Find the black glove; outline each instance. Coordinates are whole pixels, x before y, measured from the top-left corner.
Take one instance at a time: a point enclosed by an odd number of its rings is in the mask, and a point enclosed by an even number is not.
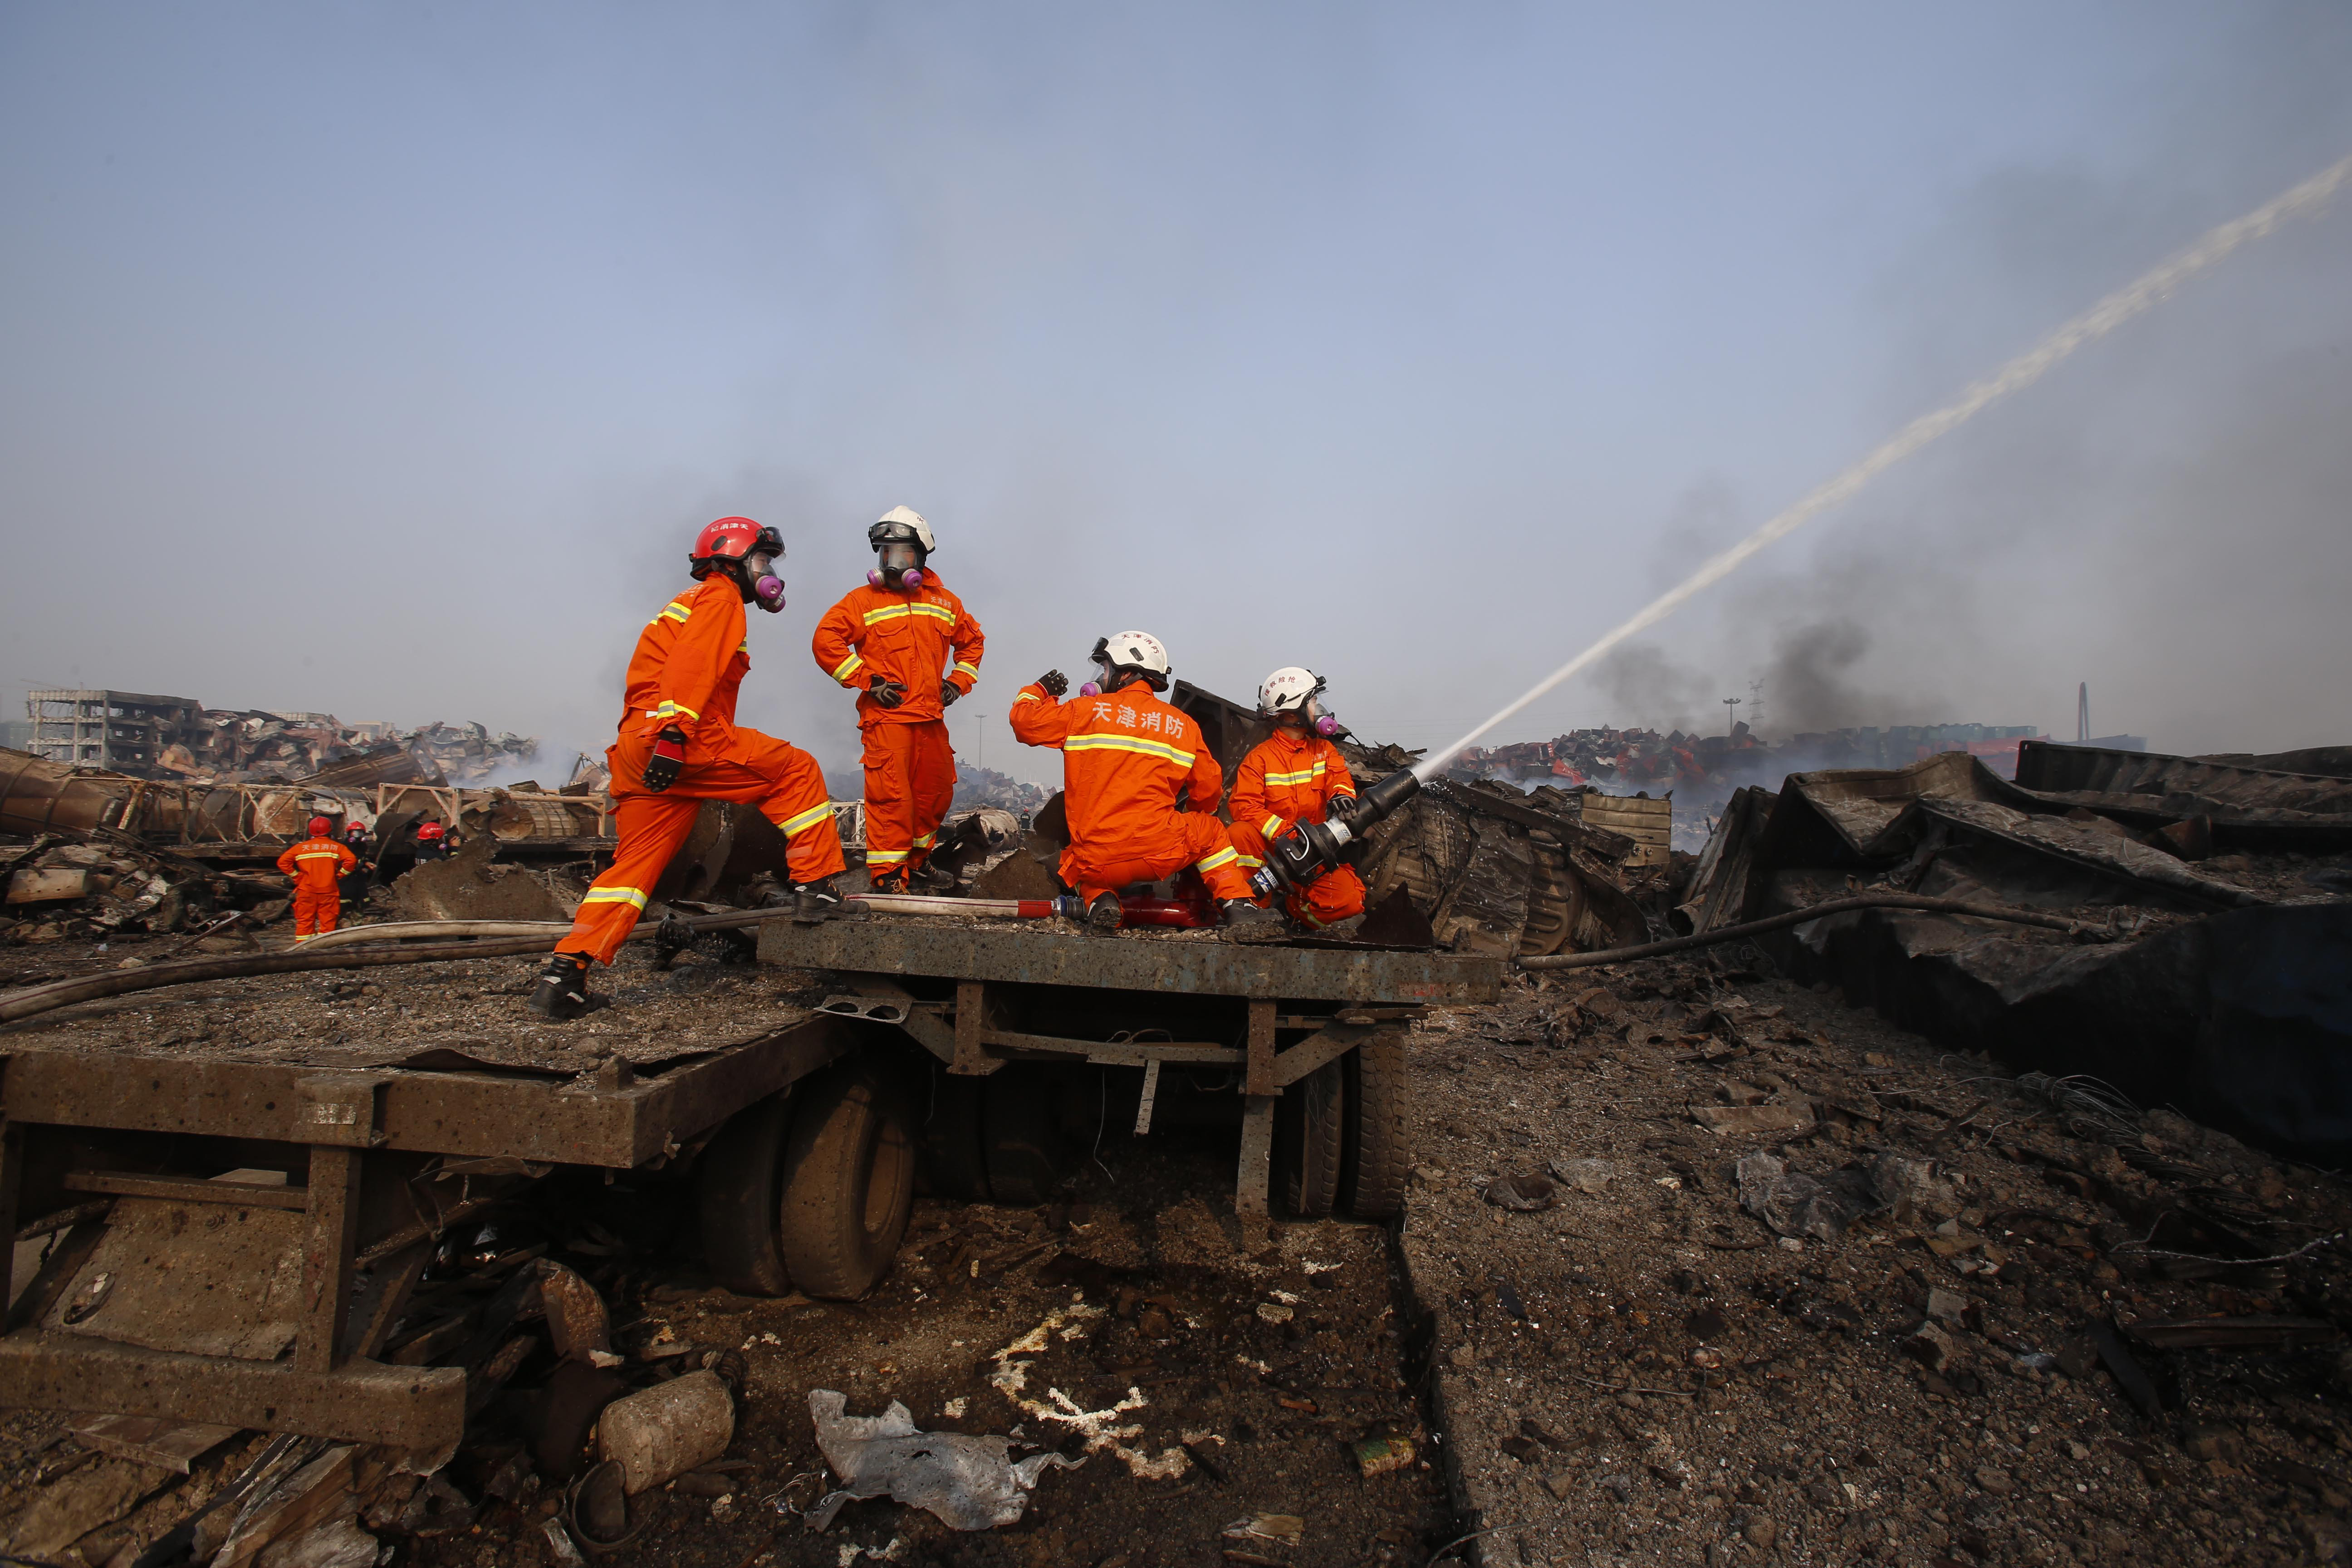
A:
[[[664,792],[675,784],[681,773],[685,762],[686,736],[675,725],[662,729],[656,738],[653,752],[641,774],[641,781],[646,789],[655,793]]]
[[[951,706],[963,694],[961,689],[955,686],[952,681],[942,679],[940,696],[942,707]]]
[[[907,696],[907,687],[877,672],[870,677],[867,694],[878,705],[886,709],[897,709]]]
[[[1349,795],[1334,795],[1327,804],[1327,819],[1335,819],[1344,822],[1350,821],[1360,806],[1357,797]]]
[[[1056,669],[1048,671],[1037,680],[1036,684],[1050,696],[1058,699],[1064,696],[1068,689],[1067,678]]]

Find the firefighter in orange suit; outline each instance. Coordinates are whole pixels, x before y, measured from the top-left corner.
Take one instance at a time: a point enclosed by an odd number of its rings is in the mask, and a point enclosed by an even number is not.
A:
[[[1129,884],[1159,880],[1189,865],[1198,869],[1217,899],[1229,937],[1244,942],[1276,939],[1285,934],[1279,916],[1255,906],[1223,823],[1213,815],[1223,792],[1223,773],[1192,720],[1157,696],[1168,685],[1170,668],[1163,646],[1147,633],[1129,631],[1097,641],[1093,656],[1101,674],[1074,700],[1061,701],[1067,678],[1053,670],[1017,694],[1008,715],[1015,737],[1025,744],[1052,747],[1064,752],[1065,805],[1071,840],[1059,861],[1060,877],[1083,900],[1087,929],[1108,935],[1122,924],[1118,890]],[[1179,810],[1180,798],[1192,806],[1189,815]]]
[[[864,748],[866,867],[876,890],[950,889],[954,879],[925,868],[940,823],[952,803],[957,776],[943,711],[975,685],[985,645],[981,626],[927,564],[937,542],[925,518],[901,505],[886,513],[868,531],[878,562],[863,586],[853,590],[821,618],[812,641],[816,663],[830,678],[860,693],[856,705]]]
[[[314,934],[335,931],[339,925],[341,876],[357,867],[357,858],[333,836],[332,821],[324,816],[313,816],[307,825],[308,837],[286,849],[277,860],[278,869],[294,879],[293,908],[296,922],[295,941],[301,943]]]
[[[728,516],[702,529],[688,563],[697,584],[659,610],[640,635],[626,674],[625,705],[616,742],[606,752],[619,840],[613,865],[593,882],[530,1001],[533,1009],[557,1020],[575,1017],[590,1008],[585,982],[591,961],[609,963],[635,923],[656,881],[695,826],[701,801],[722,800],[753,804],[783,834],[796,920],[821,921],[840,905],[829,879],[845,868],[823,773],[806,752],[733,722],[740,684],[750,667],[745,605],[755,602],[771,614],[783,609],[784,584],[775,573],[785,549],[776,531],[745,518]]]
[[[1268,676],[1258,691],[1258,713],[1273,724],[1272,735],[1252,750],[1239,767],[1230,797],[1231,837],[1245,868],[1252,872],[1265,863],[1265,845],[1300,821],[1318,823],[1351,813],[1357,797],[1352,776],[1330,736],[1345,731],[1319,705],[1326,682],[1307,668],[1288,666]],[[1292,921],[1316,931],[1362,912],[1368,890],[1355,868],[1342,864],[1286,898],[1284,907]]]

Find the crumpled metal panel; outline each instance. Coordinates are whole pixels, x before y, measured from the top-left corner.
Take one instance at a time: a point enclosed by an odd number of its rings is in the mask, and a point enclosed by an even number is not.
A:
[[[305,1215],[293,1209],[125,1198],[116,1201],[105,1234],[41,1321],[50,1331],[146,1349],[272,1362],[292,1346],[299,1328]]]

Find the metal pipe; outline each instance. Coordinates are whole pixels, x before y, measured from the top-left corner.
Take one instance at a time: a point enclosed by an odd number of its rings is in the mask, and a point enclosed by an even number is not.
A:
[[[2047,929],[2094,940],[2112,940],[2112,929],[2059,916],[1969,900],[1887,892],[1857,895],[1696,934],[1633,946],[1589,952],[1547,955],[1517,960],[1521,969],[1537,972],[1575,969],[1655,957],[1738,940],[1812,921],[1833,914],[1870,909],[1903,909],[1964,915]]]

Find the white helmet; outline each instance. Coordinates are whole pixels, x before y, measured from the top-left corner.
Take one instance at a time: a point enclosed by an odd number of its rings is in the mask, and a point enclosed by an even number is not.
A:
[[[877,547],[886,542],[911,541],[927,555],[937,549],[935,537],[927,521],[909,507],[899,505],[889,510],[869,530],[869,543]]]
[[[1261,716],[1270,718],[1290,710],[1305,714],[1308,704],[1324,688],[1324,681],[1304,667],[1284,667],[1268,675],[1258,688],[1258,711]]]
[[[1164,646],[1150,633],[1129,629],[1097,641],[1091,658],[1104,668],[1107,674],[1129,668],[1141,674],[1155,690],[1165,689],[1171,668]]]

